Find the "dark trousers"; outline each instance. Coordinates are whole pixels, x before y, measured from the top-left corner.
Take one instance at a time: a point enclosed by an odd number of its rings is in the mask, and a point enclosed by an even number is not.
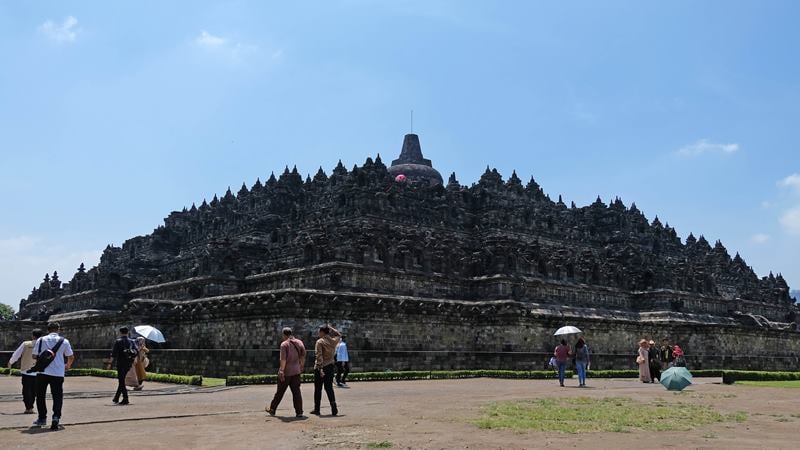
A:
[[[22,375],[21,378],[22,386],[22,390],[23,400],[26,410],[30,410],[34,408],[35,404],[36,394],[36,382],[37,376]]]
[[[328,399],[333,411],[336,411],[336,401],[333,387],[334,371],[334,364],[330,364],[323,367],[322,370],[315,370],[314,375],[314,410],[319,412],[320,408],[323,385]]]
[[[344,383],[346,382],[346,378],[350,370],[349,361],[345,361],[343,362],[336,362],[336,380],[337,384]]]
[[[275,411],[279,405],[286,391],[287,387],[291,390],[293,403],[296,415],[299,415],[303,413],[301,390],[300,391],[301,381],[301,375],[297,373],[297,375],[285,377],[283,381],[278,380],[277,390],[270,405],[270,410]]]
[[[46,394],[49,385],[53,403],[53,417],[61,417],[63,401],[63,386],[64,378],[39,373],[36,377],[36,403],[39,420],[44,421],[47,417]]]
[[[128,401],[128,393],[127,388],[125,384],[125,378],[127,374],[130,369],[130,366],[118,366],[117,369],[118,388],[114,396],[114,402],[119,401],[121,395],[123,401]]]

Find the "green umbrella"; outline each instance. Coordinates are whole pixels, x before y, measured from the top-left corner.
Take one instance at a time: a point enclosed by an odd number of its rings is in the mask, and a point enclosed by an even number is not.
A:
[[[684,367],[672,367],[661,373],[660,383],[670,391],[680,391],[692,383],[692,374]]]

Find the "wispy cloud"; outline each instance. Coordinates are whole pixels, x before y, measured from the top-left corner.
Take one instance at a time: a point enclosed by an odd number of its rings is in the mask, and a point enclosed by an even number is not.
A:
[[[49,39],[59,44],[68,44],[72,43],[76,40],[80,30],[78,27],[78,20],[73,16],[67,16],[60,24],[55,22],[52,20],[47,20],[38,27],[39,32],[41,33]]]
[[[756,233],[751,237],[750,241],[755,244],[763,244],[769,241],[770,240],[770,236],[764,233]]]
[[[230,60],[232,62],[240,62],[250,55],[258,51],[258,46],[237,41],[229,37],[213,34],[203,29],[200,34],[194,39],[194,44],[199,48],[205,51]],[[273,59],[279,58],[283,51],[278,50],[273,53]]]
[[[683,157],[695,157],[710,153],[723,154],[731,154],[737,152],[740,148],[739,144],[735,143],[716,143],[706,139],[701,139],[693,143],[685,146],[677,150],[675,153]]]
[[[779,187],[790,189],[794,190],[795,192],[800,193],[800,173],[794,173],[784,178],[777,183]]]
[[[779,220],[780,223],[786,232],[792,235],[800,236],[800,206],[797,206],[786,211],[782,214]]]

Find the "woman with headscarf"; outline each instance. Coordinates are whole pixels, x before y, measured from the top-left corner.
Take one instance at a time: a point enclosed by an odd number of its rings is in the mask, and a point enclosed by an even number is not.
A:
[[[126,385],[131,387],[136,391],[143,390],[143,383],[146,377],[146,368],[149,364],[149,359],[146,357],[149,350],[146,346],[145,337],[138,337],[136,340],[136,344],[138,352],[129,371],[126,375],[125,381]]]
[[[660,380],[660,365],[659,350],[656,346],[654,340],[649,340],[649,366],[651,379],[654,384],[657,380]]]
[[[639,376],[640,380],[644,383],[648,383],[652,382],[649,367],[649,345],[647,340],[641,339],[639,342],[638,357],[637,355],[636,362],[639,367]]]

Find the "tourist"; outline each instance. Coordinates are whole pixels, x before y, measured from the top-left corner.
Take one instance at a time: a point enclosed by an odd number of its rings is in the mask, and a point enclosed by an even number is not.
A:
[[[314,397],[314,409],[311,413],[316,415],[320,415],[320,408],[323,385],[331,407],[331,414],[334,416],[338,415],[338,411],[333,388],[334,370],[334,356],[336,348],[340,341],[341,334],[333,327],[329,325],[324,325],[319,328],[318,334],[319,338],[316,342],[315,349],[314,384],[315,384]]]
[[[659,352],[659,357],[661,365],[661,370],[666,370],[670,365],[674,359],[672,349],[667,338],[663,338],[662,341],[662,345]]]
[[[649,345],[647,340],[641,339],[639,342],[638,357],[637,355],[636,361],[639,367],[639,377],[642,382],[647,383],[651,383],[652,381],[650,374],[649,367]]]
[[[659,358],[660,350],[656,347],[654,339],[648,342],[649,346],[648,353],[649,366],[651,378],[651,382],[655,383],[657,379],[660,380],[660,356]]]
[[[336,382],[338,387],[346,386],[346,378],[350,370],[348,348],[345,340],[346,336],[342,335],[341,337],[341,341],[336,348]]]
[[[139,391],[143,389],[143,382],[146,377],[146,368],[149,364],[149,360],[147,356],[149,350],[146,346],[145,338],[140,336],[136,338],[136,346],[138,350],[137,354],[130,369],[128,371],[125,378],[126,386],[132,387],[134,391]]]
[[[20,367],[23,401],[25,408],[24,414],[33,414],[36,396],[36,372],[27,372],[36,364],[33,355],[33,347],[34,343],[43,333],[41,329],[35,329],[31,332],[32,340],[24,341],[15,351],[9,360],[8,365],[9,370],[17,361],[20,361]]]
[[[578,374],[580,388],[586,387],[586,373],[590,360],[590,354],[588,345],[586,345],[584,337],[580,337],[576,343],[574,353],[575,364]]]
[[[301,375],[303,371],[306,357],[306,350],[302,341],[293,336],[293,330],[287,327],[282,329],[282,342],[280,346],[280,364],[278,372],[278,379],[277,390],[270,404],[266,409],[267,413],[274,416],[288,386],[291,390],[293,403],[297,419],[303,417],[303,411],[301,391]]]
[[[570,353],[570,348],[567,344],[566,340],[562,339],[559,345],[555,347],[554,354],[558,370],[558,374],[560,386],[564,388],[564,382],[566,365],[568,361]]]
[[[674,367],[686,367],[685,355],[682,349],[677,344],[673,346],[672,351],[674,359],[672,365]]]
[[[50,322],[47,326],[48,334],[39,338],[34,344],[32,353],[37,362],[32,369],[38,372],[36,379],[36,402],[38,418],[32,425],[37,426],[45,426],[47,415],[46,394],[49,386],[53,404],[53,413],[51,423],[51,430],[58,430],[61,419],[63,402],[63,384],[66,371],[70,369],[74,361],[73,350],[69,341],[59,335],[60,327],[59,322]]]
[[[111,353],[111,364],[116,361],[118,388],[112,400],[114,404],[125,405],[129,405],[129,399],[125,379],[138,353],[135,342],[129,338],[128,334],[129,330],[124,326],[119,329],[120,337],[116,340]]]

